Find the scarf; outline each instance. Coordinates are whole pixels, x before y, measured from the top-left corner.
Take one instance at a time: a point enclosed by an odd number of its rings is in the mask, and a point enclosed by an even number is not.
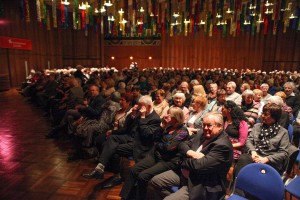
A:
[[[263,155],[269,155],[265,152],[270,150],[270,139],[274,138],[277,134],[279,132],[280,126],[278,123],[274,123],[276,124],[270,125],[268,128],[267,126],[263,124],[261,128],[261,132],[258,137],[260,140],[257,146],[256,147],[256,151],[260,152]]]

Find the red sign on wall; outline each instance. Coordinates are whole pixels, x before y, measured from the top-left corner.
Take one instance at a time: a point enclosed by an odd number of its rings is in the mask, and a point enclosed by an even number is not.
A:
[[[32,41],[30,40],[22,39],[18,38],[14,38],[2,36],[0,36],[0,48],[9,48],[13,49],[28,50],[32,50]]]

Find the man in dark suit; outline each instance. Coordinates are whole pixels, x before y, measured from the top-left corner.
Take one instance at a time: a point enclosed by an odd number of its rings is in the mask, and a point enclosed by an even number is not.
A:
[[[82,174],[83,177],[88,178],[99,178],[99,179],[103,177],[105,167],[108,165],[112,158],[115,154],[119,154],[121,156],[133,156],[135,162],[137,162],[144,158],[147,153],[151,150],[154,144],[154,134],[160,129],[160,125],[161,121],[159,116],[153,109],[152,98],[147,95],[140,98],[138,104],[133,107],[131,114],[127,116],[126,120],[126,124],[124,129],[113,131],[111,137],[110,135],[108,139],[104,145],[103,150],[100,156],[98,165],[96,167],[91,173]],[[121,183],[121,177],[116,177],[102,187],[108,188]],[[120,163],[116,162],[115,165],[117,165]]]
[[[182,163],[181,177],[182,187],[176,192],[169,195],[164,199],[185,199],[196,200],[200,199],[205,200],[217,200],[224,196],[226,192],[226,176],[233,161],[233,147],[227,135],[223,130],[223,118],[221,114],[216,112],[210,112],[205,115],[203,119],[203,130],[199,130],[197,135],[188,141],[180,144],[179,148],[185,157]],[[152,179],[151,184],[157,189],[161,191],[166,190],[166,184],[179,185],[181,182],[175,183],[174,180],[180,181],[177,174],[171,171],[168,171],[163,174],[158,175]]]

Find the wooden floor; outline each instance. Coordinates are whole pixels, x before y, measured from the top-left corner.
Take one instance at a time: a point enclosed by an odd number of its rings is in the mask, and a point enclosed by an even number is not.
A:
[[[51,128],[49,120],[43,116],[42,110],[33,105],[25,98],[18,94],[16,90],[13,89],[5,92],[0,92],[0,199],[28,199],[32,200],[37,199],[65,199],[63,200],[72,199],[120,199],[118,195],[122,185],[109,190],[100,190],[101,180],[88,180],[80,176],[84,172],[88,172],[96,166],[94,160],[82,160],[68,163],[67,158],[70,145],[68,140],[53,140],[45,139],[45,134],[47,134]],[[107,173],[104,178],[108,178],[112,174]]]

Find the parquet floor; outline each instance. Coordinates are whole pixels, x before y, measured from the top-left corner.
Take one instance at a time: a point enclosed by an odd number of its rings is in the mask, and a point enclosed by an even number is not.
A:
[[[101,190],[101,181],[97,180],[88,180],[81,177],[81,173],[91,171],[95,166],[94,160],[82,160],[68,163],[67,159],[69,148],[69,142],[64,140],[53,140],[45,139],[45,135],[51,128],[50,123],[47,118],[43,117],[43,112],[35,106],[30,104],[27,99],[18,94],[16,90],[13,89],[5,92],[0,92],[0,199],[7,199],[11,200],[16,199],[28,199],[32,200],[39,199],[49,199],[54,200],[61,199],[65,200],[72,199],[120,199],[118,195],[122,186],[118,186],[109,190]],[[105,178],[109,178],[112,174],[106,173]]]

